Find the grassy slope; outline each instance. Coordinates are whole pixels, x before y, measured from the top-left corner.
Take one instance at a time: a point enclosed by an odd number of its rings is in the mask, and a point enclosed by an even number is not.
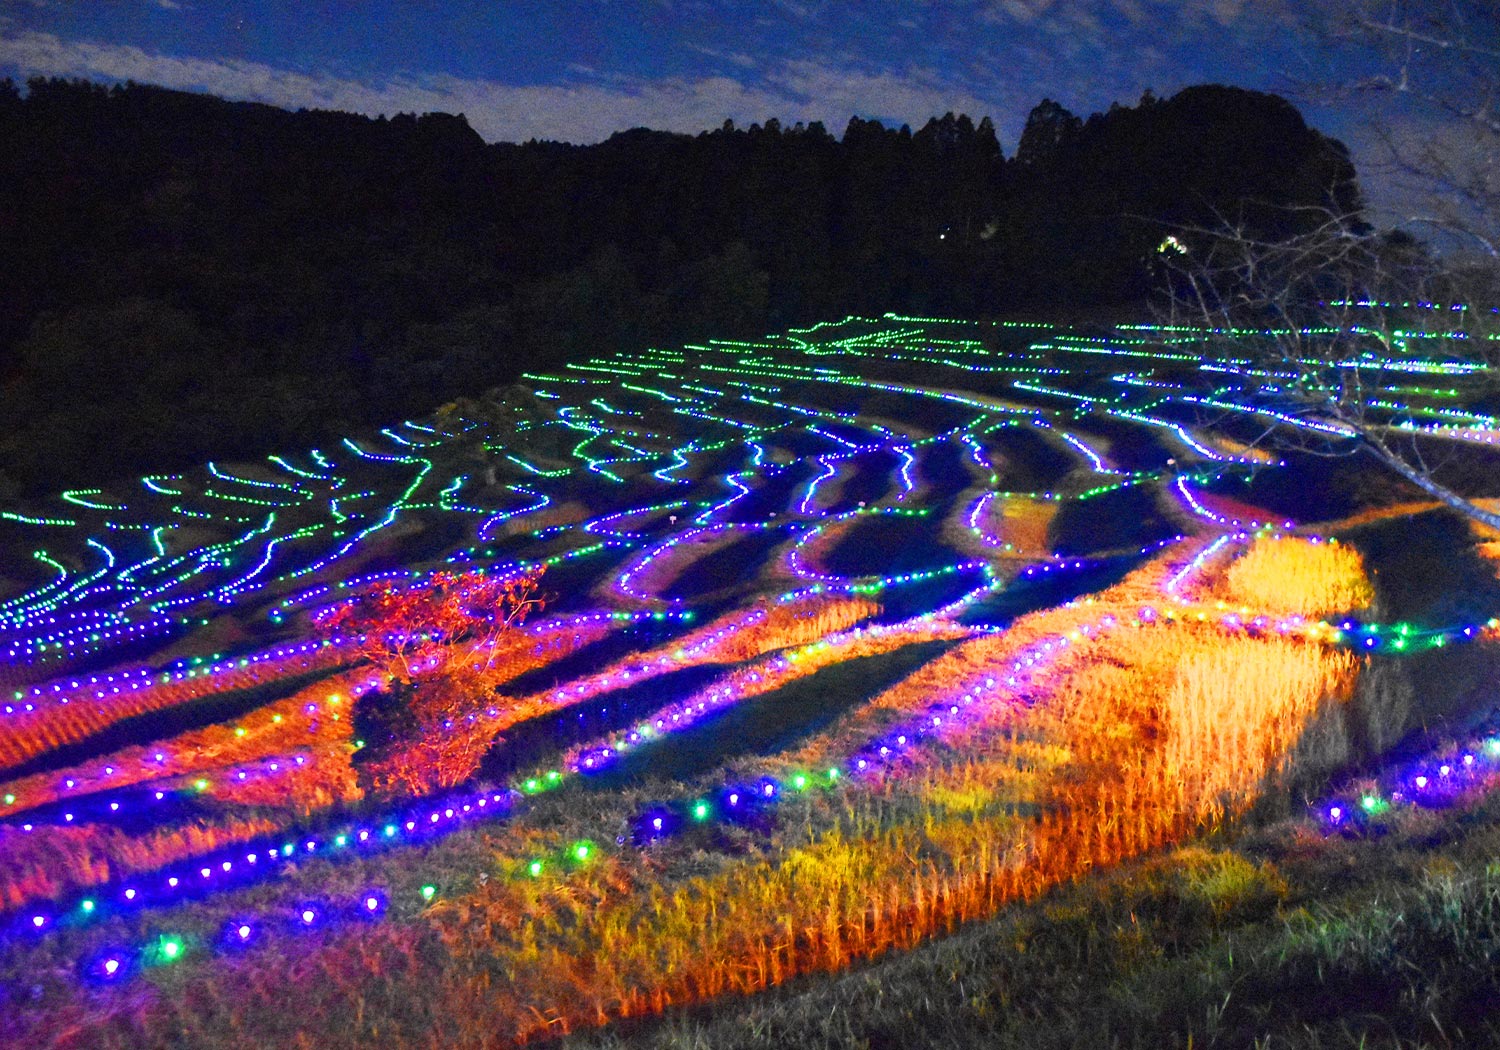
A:
[[[579,1035],[566,1045],[581,1048],[870,1048],[1239,1047],[1500,1046],[1500,791],[1448,812],[1394,810],[1378,834],[1363,838],[1328,837],[1299,819],[1241,831],[1238,836],[1142,859],[1079,881],[949,937],[848,973],[807,978],[757,997],[686,1010],[653,1023]],[[1353,537],[1370,560],[1382,601],[1394,615],[1432,622],[1473,618],[1475,609],[1449,609],[1451,594],[1464,594],[1490,608],[1492,570],[1474,559],[1466,527],[1444,514],[1367,525]],[[1493,673],[1494,651],[1444,653],[1404,671],[1422,675],[1422,708],[1441,722],[1465,722],[1495,702],[1495,678],[1464,672],[1474,660]]]
[[[1226,844],[1181,849],[1098,874],[932,944],[840,976],[809,979],[754,999],[689,1011],[649,1026],[586,1034],[565,1044],[570,1047],[734,1048],[845,1047],[1022,1048],[1212,1046],[1315,1047],[1500,1045],[1500,847],[1500,794],[1447,813],[1409,811],[1393,815],[1383,836],[1361,839],[1325,838],[1298,822],[1285,822]]]

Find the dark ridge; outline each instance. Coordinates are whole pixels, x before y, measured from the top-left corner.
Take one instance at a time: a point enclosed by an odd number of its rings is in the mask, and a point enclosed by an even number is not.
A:
[[[1065,557],[1120,551],[1127,548],[1142,548],[1174,536],[1178,531],[1159,509],[1155,485],[1138,484],[1124,487],[1085,499],[1065,501],[1048,526],[1048,544],[1051,551]]]
[[[484,144],[461,116],[441,114],[375,119],[345,113],[287,111],[154,87],[31,79],[23,93],[5,81],[0,99],[0,411],[10,424],[0,439],[0,495],[46,491],[316,444],[395,419],[423,416],[455,398],[599,354],[757,335],[848,314],[982,317],[1002,312],[1142,303],[1164,224],[1242,217],[1253,235],[1281,237],[1319,208],[1358,208],[1353,168],[1341,146],[1309,129],[1292,106],[1275,96],[1209,85],[1080,119],[1048,100],[1033,110],[1013,160],[1004,159],[992,122],[949,113],[913,131],[855,117],[837,138],[819,124],[726,126],[697,136],[634,129],[595,146]],[[875,370],[889,365],[877,349],[864,358]]]
[[[671,739],[641,747],[589,779],[600,787],[613,788],[647,779],[688,780],[740,756],[777,754],[829,725],[843,712],[856,707],[951,647],[952,641],[916,643],[894,651],[842,662],[703,719],[691,728],[673,733]]]

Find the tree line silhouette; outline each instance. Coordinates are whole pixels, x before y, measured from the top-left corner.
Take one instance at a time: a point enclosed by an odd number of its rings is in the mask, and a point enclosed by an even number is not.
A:
[[[600,351],[767,332],[856,312],[984,316],[1141,303],[1150,290],[1155,250],[1167,228],[1238,215],[1267,238],[1296,235],[1297,206],[1359,210],[1356,176],[1344,146],[1307,127],[1293,105],[1272,95],[1207,85],[1080,119],[1050,100],[1033,109],[1013,156],[1007,159],[990,120],[949,113],[914,131],[853,117],[838,139],[820,124],[723,126],[699,136],[634,129],[596,145],[484,143],[460,114],[382,117],[277,108],[146,86],[38,79],[0,85],[0,314],[0,494],[50,491],[69,484],[315,444]]]

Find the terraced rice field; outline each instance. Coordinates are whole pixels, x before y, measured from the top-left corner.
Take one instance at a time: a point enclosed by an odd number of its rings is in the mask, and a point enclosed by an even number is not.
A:
[[[1280,456],[1236,439],[1235,418],[1282,429],[1323,425],[1281,414],[1260,375],[1198,367],[1177,333],[885,318],[825,324],[756,342],[726,342],[593,361],[330,448],[78,491],[0,516],[0,910],[0,1035],[31,1046],[508,1045],[764,988],[917,944],[1098,868],[1311,796],[1309,826],[1340,834],[1396,803],[1487,786],[1500,757],[1480,731],[1422,765],[1370,776],[1426,714],[1370,668],[1495,646],[1494,572],[1440,622],[1391,613],[1372,565],[1340,531],[1419,510],[1328,479],[1322,460]],[[1475,375],[1441,340],[1413,338],[1406,356],[1378,366],[1390,423],[1486,465],[1497,421],[1459,408]],[[1497,539],[1461,529],[1444,541],[1481,560]]]

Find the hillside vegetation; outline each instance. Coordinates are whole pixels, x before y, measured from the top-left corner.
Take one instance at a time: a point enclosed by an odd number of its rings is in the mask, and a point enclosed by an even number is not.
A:
[[[34,1047],[504,1046],[568,1036],[606,1045],[1077,1045],[1108,1037],[1124,1045],[1461,1043],[1494,1037],[1492,828],[1500,600],[1494,534],[1343,458],[1271,456],[1199,423],[1193,409],[1206,394],[1251,415],[1267,403],[1256,377],[1185,365],[1174,343],[1203,333],[1124,326],[1106,331],[887,316],[574,362],[428,416],[302,451],[71,490],[0,513],[0,949],[0,1037]],[[1450,483],[1484,503],[1500,497],[1490,436],[1500,428],[1472,399],[1487,377],[1462,365],[1443,310],[1394,358],[1368,367],[1401,375],[1372,405],[1457,464]]]
[[[26,494],[334,441],[359,428],[427,415],[442,403],[591,355],[766,333],[852,313],[985,316],[1018,310],[1139,303],[1148,287],[1146,264],[1166,227],[1248,210],[1249,229],[1294,233],[1301,206],[1360,207],[1353,169],[1342,147],[1310,129],[1284,99],[1212,85],[1079,119],[1050,101],[1038,106],[1008,158],[987,117],[944,114],[914,131],[853,118],[846,127],[758,125],[691,136],[635,129],[593,146],[482,143],[460,114],[369,118],[333,112],[295,112],[152,88],[38,80],[0,90],[0,409],[11,424],[0,438],[0,473]]]

